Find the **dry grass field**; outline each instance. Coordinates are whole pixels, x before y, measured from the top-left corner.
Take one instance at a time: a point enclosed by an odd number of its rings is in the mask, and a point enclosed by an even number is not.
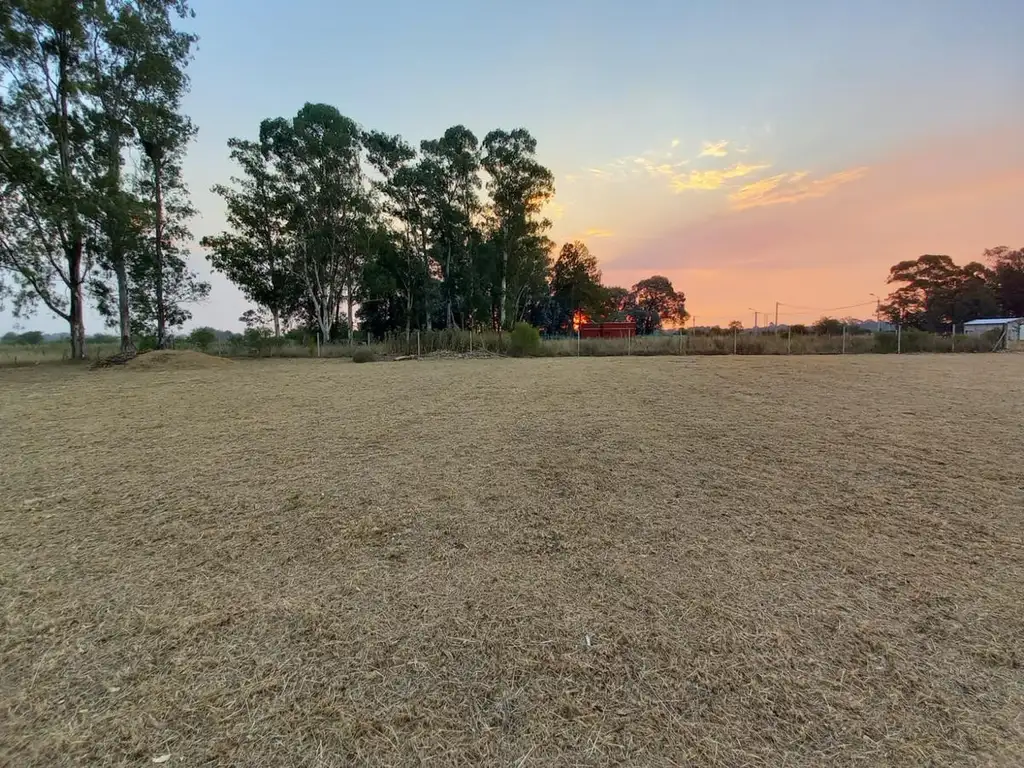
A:
[[[0,765],[192,766],[503,765],[881,766],[1024,765],[1024,355],[999,355],[439,360],[359,365],[340,361],[280,360],[91,371],[65,366],[0,369]]]

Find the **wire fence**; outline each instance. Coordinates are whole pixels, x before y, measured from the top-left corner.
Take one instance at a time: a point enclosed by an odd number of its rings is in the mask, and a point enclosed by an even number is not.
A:
[[[578,334],[543,337],[533,355],[551,357],[592,356],[727,355],[813,355],[929,353],[982,353],[1005,348],[1005,334],[936,334],[910,329],[876,332],[853,328],[834,334],[794,333],[792,327],[782,330],[733,330],[716,332],[689,329],[620,338],[581,338]],[[502,356],[510,353],[510,334],[491,331],[435,330],[375,336],[364,332],[351,340],[320,345],[315,334],[300,340],[249,335],[213,343],[201,348],[182,338],[173,343],[175,349],[196,349],[213,355],[236,358],[350,358],[358,348],[383,358],[437,356]],[[67,342],[50,342],[38,345],[0,344],[0,365],[27,365],[71,360]],[[118,344],[104,342],[87,346],[90,362],[118,353]]]

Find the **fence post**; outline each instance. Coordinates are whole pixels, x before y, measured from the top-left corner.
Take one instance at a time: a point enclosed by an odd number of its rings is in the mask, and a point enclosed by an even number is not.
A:
[[[631,341],[632,333],[629,331],[627,331],[627,355],[631,355]]]
[[[951,343],[951,352],[955,352],[955,323],[952,324]]]
[[[419,329],[417,329],[417,357],[421,357],[421,346],[420,333]]]
[[[577,326],[577,356],[579,357],[581,354],[580,344],[581,334],[581,326]]]
[[[737,348],[738,330],[734,328],[734,334],[733,355],[737,354]]]
[[[316,347],[317,351],[317,357],[319,358],[321,355],[321,336],[319,332],[317,334],[317,343]]]
[[[842,343],[842,354],[846,354],[846,325],[843,326]]]
[[[901,354],[901,330],[902,326],[897,324],[897,354]]]
[[[787,342],[787,354],[791,354],[791,348],[792,332],[791,327],[788,329]]]

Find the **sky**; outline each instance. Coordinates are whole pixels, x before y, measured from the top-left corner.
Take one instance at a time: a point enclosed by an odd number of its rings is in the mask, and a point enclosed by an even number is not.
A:
[[[192,326],[240,329],[238,318],[249,306],[236,287],[209,270],[198,241],[225,228],[224,205],[209,189],[233,174],[226,143],[230,137],[255,137],[262,118],[294,115],[306,101],[331,103],[363,126],[400,134],[414,143],[439,136],[451,125],[465,124],[481,137],[493,128],[527,127],[538,140],[538,159],[555,173],[556,195],[546,211],[556,243],[582,238],[599,260],[605,283],[627,286],[653,274],[665,274],[684,294],[698,325],[754,322],[754,310],[785,322],[809,322],[822,315],[871,317],[891,264],[927,253],[946,253],[960,263],[980,258],[987,246],[1024,247],[1024,6],[1019,0],[822,0],[683,2],[676,0],[520,0],[514,4],[460,0],[339,3],[333,0],[248,0],[244,3],[193,0],[197,16],[187,26],[199,36],[185,109],[200,129],[184,169],[197,210],[193,266],[213,283],[209,300],[193,307]],[[16,327],[64,332],[64,323],[42,310]],[[16,326],[9,309],[0,312],[0,331]],[[94,311],[86,318],[89,333],[103,329]]]

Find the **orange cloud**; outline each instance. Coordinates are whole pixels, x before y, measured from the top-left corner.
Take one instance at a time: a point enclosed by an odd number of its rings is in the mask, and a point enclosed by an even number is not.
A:
[[[671,181],[671,185],[676,193],[691,190],[715,190],[721,188],[727,180],[743,177],[764,169],[771,166],[764,164],[747,165],[741,162],[727,168],[719,170],[695,170],[688,173],[674,176]]]
[[[615,234],[611,230],[596,228],[590,228],[585,231],[583,236],[593,238],[604,238],[611,237]]]
[[[809,179],[807,171],[780,174],[744,185],[730,195],[730,200],[736,209],[796,202],[803,200],[825,196],[841,185],[861,179],[869,170],[863,166],[842,171],[816,179]]]
[[[711,142],[707,141],[703,142],[702,150],[699,157],[725,157],[727,154],[726,148],[729,143],[726,139],[715,142]]]

